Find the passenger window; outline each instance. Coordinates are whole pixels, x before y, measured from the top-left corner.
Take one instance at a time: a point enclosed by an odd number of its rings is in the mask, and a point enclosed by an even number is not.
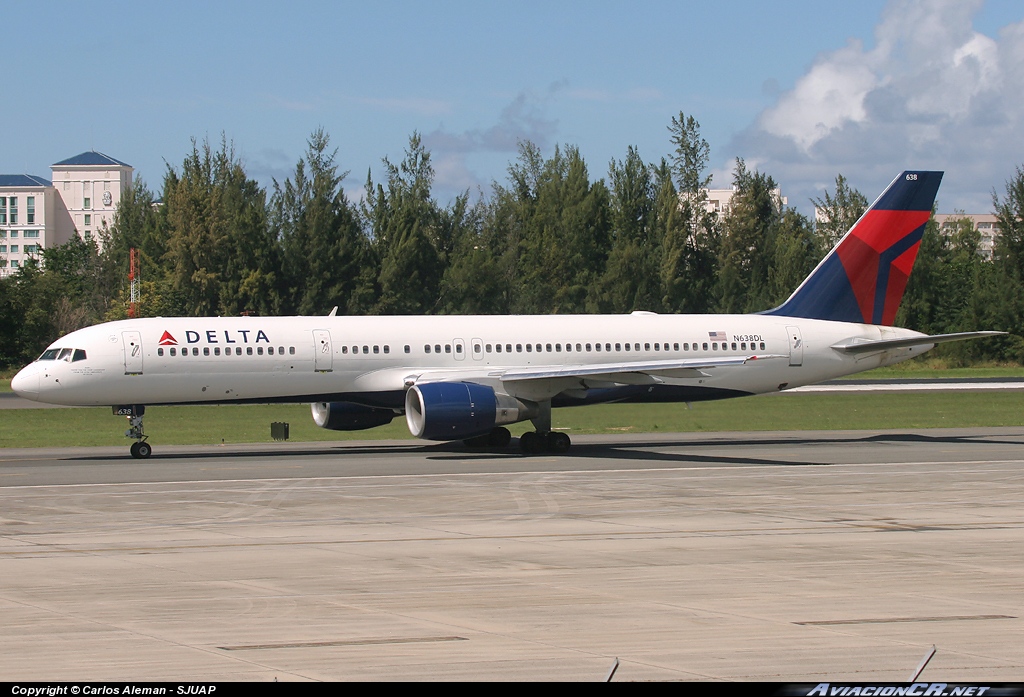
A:
[[[236,347],[235,350],[235,355],[237,356],[241,356],[242,354],[242,348],[240,347]]]
[[[380,349],[379,345],[374,345],[373,348],[373,352],[374,354],[378,354],[380,353]]]
[[[169,352],[170,354],[170,356],[176,356],[176,349],[174,348],[170,348]]]
[[[341,348],[341,353],[344,355],[348,354],[348,349],[347,345],[343,345]]]
[[[434,352],[437,353],[441,353],[441,346],[439,345],[434,345]]]
[[[611,344],[609,343],[605,343],[605,350],[606,352],[610,352],[611,350]]]
[[[411,352],[411,348],[410,345],[404,345],[404,353],[408,354]]]
[[[680,344],[678,343],[674,343],[673,346],[673,350],[677,352],[680,350]]]
[[[284,351],[284,347],[278,347],[278,354],[283,356],[285,352]]]
[[[495,352],[497,353],[501,353],[502,351],[502,345],[500,344],[496,344],[495,347]]]
[[[595,351],[600,352],[602,349],[602,345],[598,343],[599,344],[595,344]]]
[[[214,355],[219,356],[221,355],[221,351],[220,347],[215,347],[214,350]]]
[[[384,345],[383,348],[383,353],[385,354],[389,354],[390,350],[389,345]]]
[[[246,354],[250,356],[253,355],[253,348],[251,347],[246,347]]]
[[[572,350],[572,344],[568,343],[565,346],[566,353],[567,352],[571,352]]]
[[[158,348],[157,351],[157,355],[162,357],[164,354],[164,349],[162,348]]]
[[[718,344],[717,342],[713,342],[712,345],[712,350],[718,351]]]
[[[552,350],[552,346],[549,342],[549,344],[546,344],[546,350],[547,352],[551,352]]]
[[[294,355],[295,353],[295,347],[289,347],[289,355]]]
[[[512,345],[510,344],[506,344],[506,351],[507,353],[511,353],[512,351]]]
[[[270,347],[267,347],[267,351],[268,355],[274,355],[274,349],[271,345]]]
[[[689,351],[689,345],[688,343],[684,343],[683,346],[683,350],[685,351]]]
[[[765,350],[765,343],[763,342],[760,343],[760,348],[761,350]]]
[[[523,349],[522,345],[521,344],[517,344],[516,347],[516,351],[517,353],[521,353]]]
[[[526,344],[526,352],[531,352],[532,350],[532,345],[530,344]]]
[[[581,352],[582,348],[582,345],[578,343],[576,345],[576,349],[575,349],[577,352]]]
[[[460,344],[456,344],[455,347],[455,352],[459,354],[463,353],[463,346]]]
[[[617,351],[621,351],[621,347],[619,343],[616,343],[615,346],[615,350]]]
[[[257,347],[257,354],[259,355],[263,355],[264,353],[263,347]]]
[[[209,356],[210,354],[210,348],[208,347],[204,347],[203,350],[203,355],[205,356]]]
[[[586,346],[586,351],[589,352],[592,350],[592,345],[588,343],[584,346]]]
[[[198,347],[193,347],[192,350],[192,354],[193,356],[197,356],[199,355],[199,351]]]
[[[740,346],[741,350],[745,351],[746,349],[746,342],[741,342]]]
[[[536,352],[541,352],[542,350],[542,345],[540,344],[536,344],[535,346]]]
[[[644,345],[644,349],[645,351],[649,351],[651,350],[651,346],[650,343],[645,343]]]
[[[654,346],[654,350],[656,351],[660,351],[660,345],[659,343],[655,343]]]
[[[732,350],[737,350],[737,345],[734,341],[731,345]]]
[[[491,353],[492,351],[492,346],[491,344],[487,344],[486,343],[485,348],[486,353]]]
[[[445,352],[446,354],[450,354],[451,352],[451,345],[445,345]]]
[[[431,353],[431,349],[430,345],[424,345],[424,351],[426,354],[430,354]]]
[[[708,350],[708,343],[704,342],[702,345],[703,350],[706,351]]]
[[[362,348],[362,353],[365,354],[369,354],[369,347],[368,345],[364,345]]]

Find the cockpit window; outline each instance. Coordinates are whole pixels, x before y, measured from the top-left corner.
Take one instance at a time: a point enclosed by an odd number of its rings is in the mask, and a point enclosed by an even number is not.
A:
[[[73,349],[60,349],[59,355],[57,356],[57,360],[64,360],[70,362],[73,353]]]
[[[80,349],[75,349],[73,355],[72,362],[83,361],[81,360],[86,360],[87,356],[85,351]]]
[[[48,349],[42,353],[37,360],[56,360],[60,349]]]

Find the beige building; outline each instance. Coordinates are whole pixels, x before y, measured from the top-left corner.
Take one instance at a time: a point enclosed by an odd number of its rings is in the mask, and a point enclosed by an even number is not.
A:
[[[952,214],[936,214],[935,218],[940,230],[947,235],[952,234],[959,220],[970,219],[980,236],[979,247],[979,253],[987,260],[991,260],[993,255],[994,243],[999,233],[997,217],[992,214],[977,214],[956,213]]]
[[[131,166],[98,152],[90,151],[51,165],[52,181],[31,175],[0,175],[0,276],[17,272],[29,259],[38,257],[40,250],[65,243],[75,234],[91,240],[103,226],[113,224],[113,215],[122,193],[132,182],[133,170]]]

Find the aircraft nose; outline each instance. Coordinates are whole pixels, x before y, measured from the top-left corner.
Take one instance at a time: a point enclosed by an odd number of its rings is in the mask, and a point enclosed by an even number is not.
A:
[[[37,400],[39,393],[39,385],[40,381],[38,372],[35,365],[31,365],[21,370],[12,380],[11,383],[12,390],[20,397],[33,400]]]

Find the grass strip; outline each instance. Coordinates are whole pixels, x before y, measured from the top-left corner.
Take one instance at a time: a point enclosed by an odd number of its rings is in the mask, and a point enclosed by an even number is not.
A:
[[[786,430],[861,430],[966,427],[1024,426],[1024,391],[978,392],[780,394],[692,404],[692,409],[683,404],[613,404],[554,410],[553,427],[571,434]],[[398,416],[390,425],[359,432],[338,432],[319,429],[312,421],[308,405],[225,405],[148,407],[145,424],[151,443],[172,445],[270,442],[270,422],[281,421],[290,423],[290,441],[298,442],[410,438],[404,419]],[[0,448],[128,445],[129,441],[122,436],[128,424],[124,418],[113,416],[109,407],[64,409],[13,409],[0,411]],[[511,427],[514,435],[533,429],[529,422]]]

